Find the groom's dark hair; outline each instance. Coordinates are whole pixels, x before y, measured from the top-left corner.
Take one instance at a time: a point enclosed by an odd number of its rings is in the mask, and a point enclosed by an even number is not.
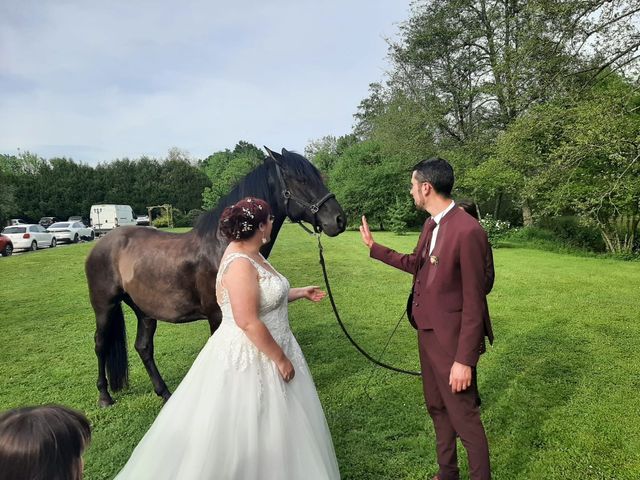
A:
[[[429,182],[437,193],[448,198],[450,197],[454,183],[454,172],[452,167],[447,160],[437,157],[433,157],[428,159],[423,160],[415,165],[411,170],[416,172],[416,179],[420,182]]]

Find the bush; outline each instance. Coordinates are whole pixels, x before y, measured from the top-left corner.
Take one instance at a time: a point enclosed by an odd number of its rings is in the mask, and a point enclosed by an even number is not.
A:
[[[495,247],[499,240],[503,239],[509,232],[514,230],[509,222],[495,219],[489,214],[486,214],[480,221],[480,223],[487,233],[490,244]]]
[[[182,227],[193,227],[195,222],[203,212],[202,210],[194,209],[185,214],[179,209],[175,208],[172,210],[173,218],[173,225],[175,228]],[[163,211],[162,215],[154,219],[152,225],[158,228],[164,228],[169,227],[169,218],[167,213]]]
[[[159,228],[167,228],[169,225],[169,218],[167,214],[163,213],[162,215],[154,219],[151,223],[154,227]]]
[[[185,219],[187,224],[183,226],[191,227],[195,226],[196,223],[199,218],[205,211],[198,209],[192,209],[185,215]]]
[[[560,243],[559,240],[553,232],[538,227],[534,227],[525,227],[511,232],[503,237],[506,240],[512,241],[533,242],[547,242]]]
[[[500,239],[500,246],[510,246],[515,245],[519,247],[532,248],[558,253],[573,254],[583,256],[596,256],[597,254],[586,249],[577,247],[568,243],[564,240],[560,238],[552,231],[538,227],[531,226],[513,230]]]
[[[596,229],[580,223],[579,218],[572,216],[561,216],[559,217],[551,217],[542,219],[538,222],[539,226],[554,233],[558,239],[569,245],[576,247],[598,252],[604,252],[606,248],[600,234]]]
[[[150,223],[157,228],[165,228],[170,227],[169,220],[169,216],[166,210],[162,209],[162,214],[158,217],[157,217]],[[172,209],[173,223],[173,227],[179,226],[178,223],[182,219],[183,215],[179,209],[174,208]]]

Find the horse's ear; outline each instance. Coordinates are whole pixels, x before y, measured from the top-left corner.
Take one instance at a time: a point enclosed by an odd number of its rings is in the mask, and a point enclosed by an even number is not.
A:
[[[283,156],[287,155],[290,153],[284,148],[282,148],[281,152]]]
[[[268,158],[270,158],[277,163],[281,163],[280,162],[282,158],[281,155],[276,152],[272,151],[272,150],[265,146],[262,147],[267,151],[268,155],[267,159]]]

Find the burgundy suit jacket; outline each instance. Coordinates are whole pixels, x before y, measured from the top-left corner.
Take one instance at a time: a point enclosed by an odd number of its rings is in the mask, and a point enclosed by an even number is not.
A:
[[[440,343],[458,363],[474,367],[484,349],[484,336],[493,342],[493,335],[486,298],[489,246],[486,233],[475,218],[458,208],[453,208],[440,221],[436,244],[431,256],[437,257],[437,265],[431,262],[428,255],[423,260],[422,253],[426,245],[427,235],[424,228],[416,248],[412,254],[402,254],[374,242],[369,256],[414,275],[412,315],[418,329],[433,329]]]

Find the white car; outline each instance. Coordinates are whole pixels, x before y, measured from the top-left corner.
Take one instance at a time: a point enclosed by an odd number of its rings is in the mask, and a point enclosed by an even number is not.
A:
[[[27,225],[28,223],[21,219],[10,219],[8,225]]]
[[[56,238],[50,233],[45,230],[42,226],[33,224],[27,224],[25,225],[19,225],[7,226],[2,230],[2,234],[10,238],[13,244],[14,250],[19,249],[30,250],[34,251],[40,248],[50,247],[52,248],[56,246],[57,242]]]
[[[48,227],[48,232],[52,233],[58,242],[76,243],[81,239],[88,240],[92,240],[96,237],[93,229],[86,226],[81,222],[75,222],[57,222]]]

